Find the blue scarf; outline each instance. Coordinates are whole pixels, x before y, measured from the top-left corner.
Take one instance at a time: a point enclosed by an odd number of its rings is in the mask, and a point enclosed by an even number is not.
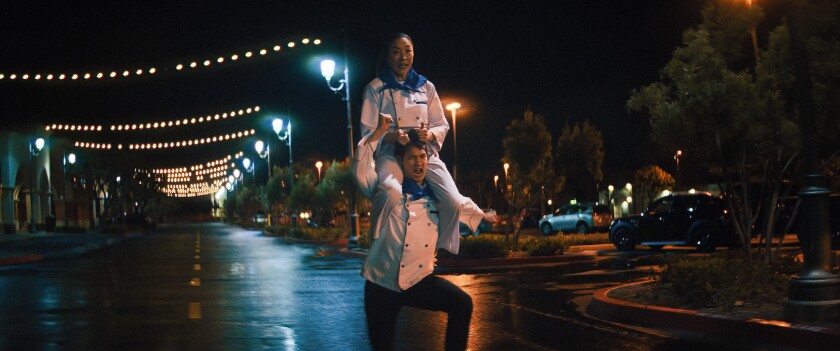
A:
[[[384,82],[384,86],[380,90],[380,92],[385,89],[390,89],[405,90],[413,92],[419,92],[419,88],[424,85],[427,81],[426,77],[417,73],[412,67],[408,73],[404,82],[402,83],[397,82],[393,72],[389,69],[381,69],[378,73],[378,78]]]
[[[414,181],[407,179],[405,179],[402,186],[404,194],[409,194],[412,200],[418,200],[422,198],[430,195],[430,187],[427,185],[423,186],[419,185]]]

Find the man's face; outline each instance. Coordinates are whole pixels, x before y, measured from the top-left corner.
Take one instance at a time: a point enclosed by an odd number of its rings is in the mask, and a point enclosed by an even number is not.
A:
[[[427,155],[424,149],[411,146],[408,146],[402,159],[402,169],[406,181],[411,180],[421,185],[425,178],[427,167]]]

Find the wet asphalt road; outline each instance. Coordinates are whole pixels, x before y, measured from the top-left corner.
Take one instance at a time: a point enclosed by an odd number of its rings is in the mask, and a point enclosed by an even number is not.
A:
[[[317,247],[285,244],[281,239],[262,236],[257,232],[216,224],[177,226],[85,256],[0,268],[0,350],[368,350],[362,293],[364,281],[359,275],[362,258],[323,254]],[[570,277],[565,274],[598,268],[590,264],[506,273],[445,275],[473,297],[474,309],[469,346],[474,350],[702,350],[712,345],[643,332],[588,318],[582,313],[594,289],[615,284]],[[441,350],[446,320],[442,313],[406,309],[401,313],[398,326],[398,350]]]

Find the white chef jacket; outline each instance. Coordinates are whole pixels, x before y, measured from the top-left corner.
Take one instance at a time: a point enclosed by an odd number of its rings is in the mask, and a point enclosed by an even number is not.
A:
[[[357,180],[365,196],[372,199],[373,205],[371,209],[371,233],[372,243],[361,274],[366,279],[388,289],[399,292],[409,288],[433,272],[438,235],[438,216],[434,204],[428,196],[417,200],[412,200],[405,194],[398,200],[388,196],[386,184],[378,182],[373,163],[373,156],[377,143],[365,144],[368,137],[364,137],[357,150],[353,169]]]
[[[388,131],[394,132],[399,128],[419,128],[421,123],[425,123],[430,132],[435,136],[435,141],[427,144],[426,150],[429,156],[437,155],[442,147],[446,135],[449,129],[449,125],[444,113],[440,99],[433,84],[429,81],[418,88],[419,92],[414,92],[401,89],[383,89],[385,83],[377,77],[365,86],[361,116],[361,136],[365,137],[371,134],[377,126],[379,113],[388,114],[395,118]],[[383,143],[380,138],[379,153],[393,154],[394,143]]]

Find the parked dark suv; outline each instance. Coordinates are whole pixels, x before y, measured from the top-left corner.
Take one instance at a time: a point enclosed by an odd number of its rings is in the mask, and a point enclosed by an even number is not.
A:
[[[739,241],[732,227],[731,218],[722,197],[706,193],[675,193],[655,200],[641,215],[619,218],[613,221],[610,227],[609,240],[620,250],[632,250],[637,245],[646,245],[655,250],[661,249],[664,245],[682,245],[695,246],[699,252],[711,252],[718,246],[737,246]]]

